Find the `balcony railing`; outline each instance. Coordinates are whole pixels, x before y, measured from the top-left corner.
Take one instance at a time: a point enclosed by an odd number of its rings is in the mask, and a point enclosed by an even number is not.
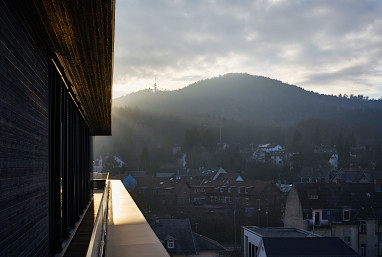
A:
[[[104,252],[106,234],[107,230],[107,218],[108,202],[110,186],[110,182],[108,178],[110,173],[107,173],[105,180],[105,186],[103,194],[99,208],[96,218],[87,254],[86,257],[95,257],[97,256],[102,257]],[[98,177],[97,180],[101,180]]]
[[[326,219],[321,220],[318,222],[313,222],[313,219],[308,219],[308,224],[309,226],[322,227],[326,227],[331,225],[331,222],[328,220],[324,220]]]
[[[140,256],[164,256],[168,257],[169,255],[162,244],[156,236],[132,198],[120,180],[111,180],[107,179],[106,184],[100,206],[97,215],[87,254],[87,257],[131,256],[139,257]]]

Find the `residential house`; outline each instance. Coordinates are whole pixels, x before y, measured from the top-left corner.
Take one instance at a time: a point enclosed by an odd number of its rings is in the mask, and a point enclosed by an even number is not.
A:
[[[276,144],[271,144],[269,143],[267,144],[258,145],[258,149],[260,149],[265,152],[269,153],[270,152],[277,151],[281,151],[285,149],[280,145]]]
[[[178,213],[177,203],[178,197],[176,196],[180,195],[183,188],[188,189],[186,181],[182,180],[178,180],[170,178],[154,177],[136,177],[137,183],[136,187],[132,193],[132,195],[142,210],[145,215],[150,217],[153,212],[158,215],[167,215],[170,217]]]
[[[300,171],[299,175],[298,182],[305,183],[328,183],[330,182],[330,178],[332,171],[332,169],[325,167],[314,168],[310,167],[305,167]]]
[[[137,178],[137,186],[133,193],[134,196],[141,208],[147,213],[153,210],[159,215],[180,215],[186,213],[208,213],[212,210],[223,215],[230,215],[234,210],[242,214],[245,219],[253,224],[272,225],[279,225],[281,220],[281,192],[279,188],[270,181],[242,181],[237,179],[241,176],[225,177],[231,173],[223,173],[221,179],[212,180],[204,178],[202,181],[183,177],[179,179],[169,178]]]
[[[332,179],[332,183],[368,183],[373,184],[375,185],[375,189],[381,191],[382,171],[380,170],[373,170],[361,169],[349,168],[347,169],[342,169],[337,172]]]
[[[381,230],[382,198],[382,193],[376,191],[373,184],[358,183],[346,184],[323,184],[319,183],[315,184],[295,183],[288,195],[286,202],[284,221],[284,226],[301,228],[323,236],[339,237],[348,245],[362,256],[378,256],[382,254],[382,250],[380,238]]]
[[[338,154],[335,154],[333,153],[330,158],[329,161],[328,160],[330,166],[335,170],[339,169],[338,168]]]
[[[189,219],[151,219],[150,224],[155,233],[171,256],[182,256],[193,257],[191,256],[218,257],[220,252],[225,251],[225,248],[217,242],[211,239],[196,233],[192,232],[192,231]]]
[[[226,174],[227,172],[222,168],[220,168],[215,174],[212,178],[212,180],[214,180],[218,179],[218,177],[222,174]]]
[[[103,169],[103,160],[101,155],[100,157],[93,161],[93,172],[95,172],[102,173]]]
[[[209,179],[216,180],[225,180],[240,181],[244,181],[244,180],[241,173],[227,173],[224,169],[220,168],[213,177],[212,177]]]
[[[263,245],[263,237],[277,237],[286,238],[291,237],[295,238],[299,237],[318,236],[310,232],[300,229],[295,228],[277,227],[263,227],[263,228],[255,226],[241,226],[241,245],[243,256],[246,257],[259,256],[260,249]]]
[[[252,157],[257,163],[269,163],[276,166],[280,166],[281,167],[285,165],[287,154],[286,156],[285,150],[281,145],[271,144],[266,144],[262,145],[259,145],[257,149],[253,152]]]
[[[195,210],[199,212],[208,212],[212,210],[219,213],[226,214],[230,213],[234,210],[242,210],[244,218],[249,222],[262,225],[271,224],[276,225],[280,224],[281,212],[281,192],[279,188],[274,185],[271,181],[251,181],[221,180],[209,180],[207,179],[198,185],[189,185],[189,193],[188,197],[192,200],[180,207],[186,211]]]
[[[118,163],[118,168],[127,168],[127,164],[121,159],[117,156],[113,156],[114,160]]]

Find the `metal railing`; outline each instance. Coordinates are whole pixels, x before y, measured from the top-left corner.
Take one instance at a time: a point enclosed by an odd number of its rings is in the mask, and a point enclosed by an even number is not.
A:
[[[105,182],[105,188],[103,194],[97,214],[92,233],[86,257],[102,257],[104,254],[105,242],[107,230],[107,222],[108,204],[110,187],[109,174],[107,174]]]

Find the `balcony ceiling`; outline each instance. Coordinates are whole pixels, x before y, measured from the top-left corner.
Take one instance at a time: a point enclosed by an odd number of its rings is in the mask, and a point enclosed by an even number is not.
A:
[[[94,0],[90,1],[62,0],[39,0],[34,2],[33,10],[36,9],[40,18],[45,34],[49,41],[49,48],[52,48],[63,69],[66,76],[71,85],[77,99],[81,105],[89,122],[94,135],[111,135],[111,108],[113,67],[114,33],[115,0]]]

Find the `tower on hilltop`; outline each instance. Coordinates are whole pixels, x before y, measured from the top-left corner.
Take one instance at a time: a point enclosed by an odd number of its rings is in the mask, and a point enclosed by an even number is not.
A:
[[[156,79],[155,77],[154,89],[154,93],[158,92],[157,91],[157,86]]]

